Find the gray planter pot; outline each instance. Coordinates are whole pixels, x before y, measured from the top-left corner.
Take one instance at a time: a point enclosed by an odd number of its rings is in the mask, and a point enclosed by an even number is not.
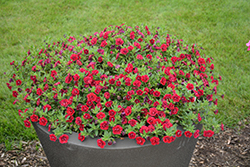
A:
[[[136,144],[136,141],[128,138],[122,139],[124,140],[118,139],[116,140],[116,144],[109,146],[107,145],[102,149],[98,147],[96,142],[98,138],[91,139],[87,137],[82,143],[78,138],[77,133],[72,133],[69,138],[68,143],[62,144],[57,140],[56,142],[50,141],[49,136],[48,128],[42,126],[37,123],[32,123],[35,129],[51,166],[52,167],[129,167],[186,167],[188,166],[194,150],[197,141],[194,137],[188,138],[183,135],[170,144],[165,143],[161,140],[160,144],[155,146],[151,145],[150,141],[146,141],[143,146]],[[199,125],[199,130],[201,127]]]

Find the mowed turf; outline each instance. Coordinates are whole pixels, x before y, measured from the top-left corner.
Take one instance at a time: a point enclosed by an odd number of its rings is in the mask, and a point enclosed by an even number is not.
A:
[[[13,140],[31,140],[37,138],[33,128],[28,129],[24,127],[23,120],[19,117],[16,106],[12,105],[14,99],[6,86],[7,79],[3,73],[10,70],[9,62],[19,60],[26,55],[27,51],[32,47],[36,47],[38,51],[40,46],[44,46],[43,41],[47,35],[51,37],[54,41],[63,37],[64,34],[70,34],[76,36],[90,34],[101,30],[110,25],[119,25],[123,23],[130,26],[141,25],[141,24],[150,26],[159,27],[165,30],[169,34],[176,35],[191,45],[195,43],[205,48],[206,55],[211,56],[215,59],[215,72],[222,76],[222,80],[219,84],[218,90],[224,92],[225,96],[224,100],[218,100],[220,119],[227,123],[227,126],[232,127],[239,121],[250,116],[250,51],[247,51],[246,43],[250,40],[250,4],[248,0],[215,0],[211,1],[203,0],[139,0],[122,0],[118,1],[104,0],[87,0],[83,1],[75,0],[59,0],[55,1],[45,0],[41,1],[35,0],[21,0],[17,1],[11,0],[0,0],[0,74],[0,143],[4,142],[8,143]]]

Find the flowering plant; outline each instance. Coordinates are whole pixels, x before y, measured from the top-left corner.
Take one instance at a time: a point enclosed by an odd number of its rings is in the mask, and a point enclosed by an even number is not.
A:
[[[182,135],[189,137],[193,136],[197,138],[202,131],[204,136],[210,137],[225,126],[216,119],[218,98],[220,97],[217,92],[218,80],[222,77],[213,73],[214,68],[213,59],[201,53],[203,49],[194,44],[190,46],[184,44],[184,41],[168,34],[164,36],[159,28],[151,32],[148,27],[137,26],[133,28],[122,24],[121,26],[109,26],[99,33],[97,32],[92,36],[86,36],[80,39],[70,36],[50,44],[46,43],[45,47],[40,50],[33,50],[29,51],[22,62],[10,62],[14,70],[7,85],[15,99],[14,103],[19,106],[18,114],[24,119],[24,125],[30,128],[31,122],[39,122],[43,126],[48,126],[48,131],[54,130],[49,137],[53,142],[59,138],[59,143],[67,143],[69,136],[65,133],[77,132],[79,140],[83,141],[86,136],[102,138],[97,140],[97,145],[102,148],[107,144],[115,144],[115,138],[126,137],[136,140],[137,144],[143,145],[146,139],[154,145],[159,144],[160,140],[166,143],[170,143]],[[201,132],[194,125],[199,123],[203,125]],[[181,125],[185,131],[178,130],[176,125]]]

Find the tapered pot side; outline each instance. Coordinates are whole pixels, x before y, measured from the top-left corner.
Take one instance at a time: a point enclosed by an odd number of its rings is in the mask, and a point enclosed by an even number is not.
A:
[[[116,139],[116,144],[110,146],[106,145],[103,149],[97,146],[97,141],[98,137],[93,139],[88,136],[82,143],[78,138],[77,133],[73,132],[69,137],[68,143],[64,144],[59,143],[59,141],[54,142],[49,139],[49,135],[48,128],[40,125],[37,123],[32,123],[35,129],[51,166],[52,167],[74,167],[78,166],[83,167],[123,167],[127,166],[132,167],[137,167],[141,166],[146,167],[183,167],[188,166],[192,156],[197,141],[194,137],[188,138],[183,135],[180,137],[175,139],[175,141],[169,144],[161,141],[159,145],[154,146],[147,140],[143,146],[137,144],[135,140],[130,139],[126,136],[123,140],[119,139]],[[199,125],[197,129],[201,129],[201,125]]]

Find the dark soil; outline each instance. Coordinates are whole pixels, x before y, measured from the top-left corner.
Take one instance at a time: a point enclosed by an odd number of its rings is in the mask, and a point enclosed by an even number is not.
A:
[[[245,167],[250,166],[250,125],[248,124],[242,129],[225,129],[224,133],[218,134],[211,138],[199,137],[199,139],[189,166],[192,167],[218,166],[239,167]],[[48,161],[41,146],[39,141],[32,141],[28,142],[22,142],[22,150],[19,146],[14,146],[12,151],[6,151],[4,144],[0,144],[0,166],[7,167],[17,166],[26,167],[30,166],[35,167],[45,166],[49,166]]]

